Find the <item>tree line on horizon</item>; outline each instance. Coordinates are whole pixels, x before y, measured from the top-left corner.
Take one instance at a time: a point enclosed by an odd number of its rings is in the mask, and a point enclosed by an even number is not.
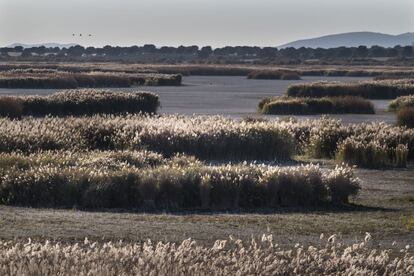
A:
[[[21,46],[0,48],[0,56],[4,58],[12,57],[27,58],[41,56],[51,56],[63,58],[97,57],[112,58],[141,58],[146,57],[157,58],[168,58],[176,61],[185,60],[207,60],[211,59],[240,60],[286,59],[295,60],[330,59],[361,59],[385,57],[392,58],[410,58],[414,57],[414,53],[413,46],[402,46],[388,47],[374,46],[370,47],[362,46],[357,47],[317,48],[295,48],[291,47],[278,49],[277,47],[237,46],[227,46],[214,49],[210,46],[199,47],[194,45],[174,47],[168,46],[157,47],[152,44],[147,44],[142,46],[131,46],[127,47],[113,46],[108,45],[103,47],[85,47],[78,45],[67,48],[46,48],[45,46],[26,48]]]

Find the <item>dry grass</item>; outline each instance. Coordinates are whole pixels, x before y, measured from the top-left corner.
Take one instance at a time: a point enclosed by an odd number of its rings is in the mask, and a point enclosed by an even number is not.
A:
[[[397,119],[398,125],[403,126],[410,128],[414,128],[414,107],[402,107],[397,113]]]
[[[397,98],[389,103],[389,107],[388,105],[389,110],[393,111],[397,111],[402,108],[407,107],[414,107],[414,95],[410,95],[408,96],[402,96]]]
[[[181,75],[153,74],[136,74],[120,72],[93,72],[71,73],[63,71],[55,71],[47,72],[36,70],[15,70],[11,71],[5,71],[0,73],[0,88],[17,88],[40,89],[72,89],[80,87],[98,88],[103,87],[128,87],[140,85],[160,85],[158,86],[170,85],[174,86],[181,85]]]
[[[297,72],[293,71],[281,70],[256,70],[251,72],[247,75],[248,80],[249,79],[269,79],[288,80],[299,80],[300,76]]]
[[[157,73],[191,75],[216,75],[239,76],[247,76],[251,71],[283,70],[294,71],[303,76],[366,76],[370,77],[384,75],[412,76],[413,72],[412,67],[396,66],[360,66],[354,65],[350,66],[332,65],[297,65],[287,66],[241,65],[207,64],[179,64],[175,65],[169,64],[143,64],[108,62],[99,63],[91,62],[80,63],[78,62],[60,62],[56,63],[38,62],[34,63],[26,62],[15,63],[9,62],[0,64],[0,71],[5,71],[18,69],[31,70],[50,70],[67,71],[76,73],[81,72],[90,72],[94,71],[107,72],[144,73]]]
[[[326,97],[349,96],[357,96],[372,99],[394,99],[398,97],[414,94],[414,79],[400,79],[396,80],[388,80],[368,81],[348,83],[328,82],[316,82],[312,83],[296,84],[289,86],[286,92],[287,95],[293,97]]]
[[[218,240],[210,247],[199,245],[191,239],[187,239],[178,244],[149,241],[133,244],[120,242],[112,243],[102,243],[90,242],[87,238],[81,243],[70,245],[47,241],[43,243],[29,242],[0,242],[0,274],[6,275],[44,274],[111,275],[128,275],[132,274],[143,275],[290,275],[304,274],[331,275],[367,274],[396,275],[408,275],[414,273],[414,257],[408,246],[401,251],[397,248],[393,250],[376,250],[371,247],[372,241],[372,236],[368,232],[363,240],[350,245],[343,245],[336,235],[325,238],[321,235],[321,246],[304,246],[299,244],[288,249],[283,249],[273,242],[273,235],[263,234],[261,239],[251,239],[249,243],[232,237],[225,240]],[[397,251],[398,257],[393,256]]]
[[[291,159],[295,153],[308,155],[315,158],[333,158],[341,142],[348,138],[367,143],[374,142],[391,149],[396,149],[400,144],[408,148],[407,161],[414,159],[414,137],[413,130],[402,127],[397,127],[383,123],[343,124],[339,121],[327,119],[298,121],[292,120],[253,121],[239,120],[234,120],[217,116],[145,116],[139,115],[117,116],[100,116],[76,118],[72,117],[58,118],[24,118],[18,121],[5,118],[0,119],[0,152],[16,151],[31,152],[42,150],[89,150],[98,149],[103,150],[148,149],[156,151],[170,157],[177,153],[185,153],[206,160],[270,160],[285,161]]]
[[[81,153],[59,152],[57,153],[45,153],[26,156],[19,154],[2,154],[0,166],[0,203],[12,205],[57,207],[102,208],[121,208],[189,210],[207,209],[224,210],[262,208],[274,208],[280,206],[310,206],[321,205],[327,202],[337,204],[347,203],[349,196],[357,194],[359,187],[358,180],[353,177],[352,170],[346,167],[338,167],[332,170],[322,171],[318,166],[287,167],[259,166],[251,164],[207,166],[194,159],[180,156],[164,162],[156,153],[122,152],[101,153],[97,152]]]
[[[57,116],[77,116],[99,114],[116,114],[139,113],[155,113],[160,104],[157,95],[145,92],[115,92],[106,90],[86,89],[80,89],[78,90],[70,90],[56,93],[46,96],[28,96],[16,97],[0,96],[0,107],[4,106],[0,112],[0,116],[5,116],[13,118],[19,118],[23,116],[44,116],[48,115]]]
[[[266,98],[261,100],[258,106],[259,112],[264,114],[291,115],[320,114],[344,114],[348,113],[361,114],[374,114],[375,112],[374,107],[372,103],[360,97],[346,96],[348,97],[334,97],[312,98],[277,97]]]

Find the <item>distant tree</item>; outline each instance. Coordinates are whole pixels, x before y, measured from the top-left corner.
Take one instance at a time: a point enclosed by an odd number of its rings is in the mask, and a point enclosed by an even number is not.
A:
[[[28,57],[32,56],[32,52],[31,48],[28,48],[24,49],[22,53],[22,57]]]
[[[198,54],[198,57],[204,59],[209,57],[213,52],[212,47],[210,46],[205,46],[203,47],[202,47]]]
[[[405,46],[403,47],[402,48],[402,56],[405,57],[412,57],[413,55],[413,46]]]
[[[365,46],[362,45],[358,47],[353,49],[353,54],[351,54],[355,57],[362,58],[364,58],[368,56],[368,48]]]
[[[376,46],[372,46],[369,51],[369,55],[372,57],[383,57],[387,56],[387,51],[383,47],[375,45]]]
[[[14,49],[15,52],[23,52],[24,48],[21,46],[15,46]]]
[[[91,55],[96,54],[96,50],[95,47],[89,46],[91,47],[87,47],[84,52],[86,55]]]
[[[156,52],[156,46],[152,44],[145,44],[143,47],[143,51],[146,53],[152,53]]]
[[[67,51],[67,54],[70,56],[82,56],[85,52],[85,48],[79,45],[78,45],[70,47]]]
[[[259,54],[261,57],[265,57],[272,58],[276,57],[278,52],[278,49],[274,47],[265,47],[260,50],[260,54]]]

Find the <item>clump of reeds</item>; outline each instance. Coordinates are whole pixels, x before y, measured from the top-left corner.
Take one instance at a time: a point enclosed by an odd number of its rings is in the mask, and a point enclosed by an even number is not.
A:
[[[297,167],[279,167],[249,164],[207,166],[193,158],[179,155],[168,160],[155,153],[145,152],[126,151],[121,152],[94,152],[84,153],[52,152],[38,153],[27,156],[20,154],[1,154],[0,171],[1,175],[0,204],[53,207],[108,208],[143,208],[150,207],[158,209],[201,209],[230,210],[242,208],[274,208],[280,206],[313,206],[325,203],[343,204],[348,202],[348,197],[357,193],[359,189],[358,179],[354,178],[350,168],[342,167],[326,171],[312,165]]]
[[[251,72],[247,75],[248,80],[249,79],[267,79],[286,80],[299,80],[300,76],[297,72],[288,70],[255,70]]]
[[[119,92],[91,89],[81,89],[79,90],[71,90],[60,92],[46,96],[30,96],[0,97],[0,116],[5,116],[13,118],[24,116],[43,116],[47,115],[58,116],[64,116],[75,115],[73,116],[100,114],[111,114],[144,113],[155,113],[160,103],[157,95],[145,92]],[[1,108],[3,104],[5,108]]]
[[[397,111],[402,108],[407,107],[414,107],[414,95],[410,95],[408,96],[402,96],[397,98],[389,103],[389,107],[388,105],[389,110],[393,111]]]
[[[109,87],[129,87],[139,85],[156,85],[160,86],[171,85],[176,86],[181,84],[181,75],[174,74],[174,75],[147,73],[140,73],[110,72],[98,72],[94,71],[90,72],[78,72],[74,73],[62,71],[55,71],[45,72],[36,70],[30,71],[25,71],[13,70],[13,71],[0,72],[0,87],[5,88],[49,89],[72,89],[80,87],[98,88]]]
[[[375,112],[373,104],[371,102],[360,97],[348,96],[343,97],[334,97],[312,98],[284,97],[274,97],[262,99],[259,103],[258,108],[259,112],[265,114],[290,115],[323,114],[344,114],[348,113],[361,114],[374,114]]]
[[[397,80],[367,81],[346,83],[334,82],[320,82],[296,84],[289,86],[286,92],[287,95],[293,97],[327,97],[350,96],[356,96],[373,99],[394,99],[400,96],[402,96],[414,94],[414,79],[401,79]]]
[[[410,128],[414,128],[414,107],[404,107],[400,109],[399,110],[397,114],[397,121],[398,125],[403,126]]]
[[[337,161],[359,166],[361,167],[374,169],[392,167],[406,167],[408,154],[408,146],[400,144],[395,147],[391,147],[384,144],[377,140],[366,141],[362,140],[358,137],[351,137],[346,139],[338,145],[336,156]]]
[[[23,100],[16,97],[2,96],[4,97],[0,97],[0,116],[3,117],[16,118],[20,118],[23,114]]]
[[[0,119],[0,151],[12,151],[17,150],[28,152],[40,150],[67,149],[79,150],[86,149],[136,149],[147,148],[170,156],[176,153],[187,153],[203,159],[224,160],[289,160],[294,152],[293,140],[289,131],[285,128],[263,122],[242,122],[217,116],[151,116],[129,115],[127,116],[97,116],[76,118],[72,117],[58,118],[30,118],[26,117],[19,121],[14,121],[6,118]]]

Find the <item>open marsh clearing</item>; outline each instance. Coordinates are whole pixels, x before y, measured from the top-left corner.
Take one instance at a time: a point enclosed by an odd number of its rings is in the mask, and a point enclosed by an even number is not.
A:
[[[218,114],[235,118],[240,118],[248,116],[256,116],[257,104],[263,97],[279,96],[283,95],[290,84],[319,81],[319,80],[344,82],[366,80],[371,78],[359,77],[335,77],[305,76],[300,80],[260,80],[248,79],[242,76],[184,76],[182,86],[151,86],[141,87],[138,89],[153,92],[159,95],[161,103],[160,113],[173,114],[177,113],[186,115],[197,114],[211,115]],[[372,100],[376,109],[376,114],[332,114],[330,117],[343,120],[343,122],[350,123],[381,121],[391,123],[395,123],[395,114],[386,111],[389,100]],[[47,95],[61,90],[57,89],[7,89],[1,88],[0,95]],[[306,116],[296,116],[299,118],[318,118],[322,115],[308,115]],[[133,88],[119,88],[126,91],[137,90],[136,86]],[[285,116],[279,116],[266,115],[267,118],[287,117]]]

